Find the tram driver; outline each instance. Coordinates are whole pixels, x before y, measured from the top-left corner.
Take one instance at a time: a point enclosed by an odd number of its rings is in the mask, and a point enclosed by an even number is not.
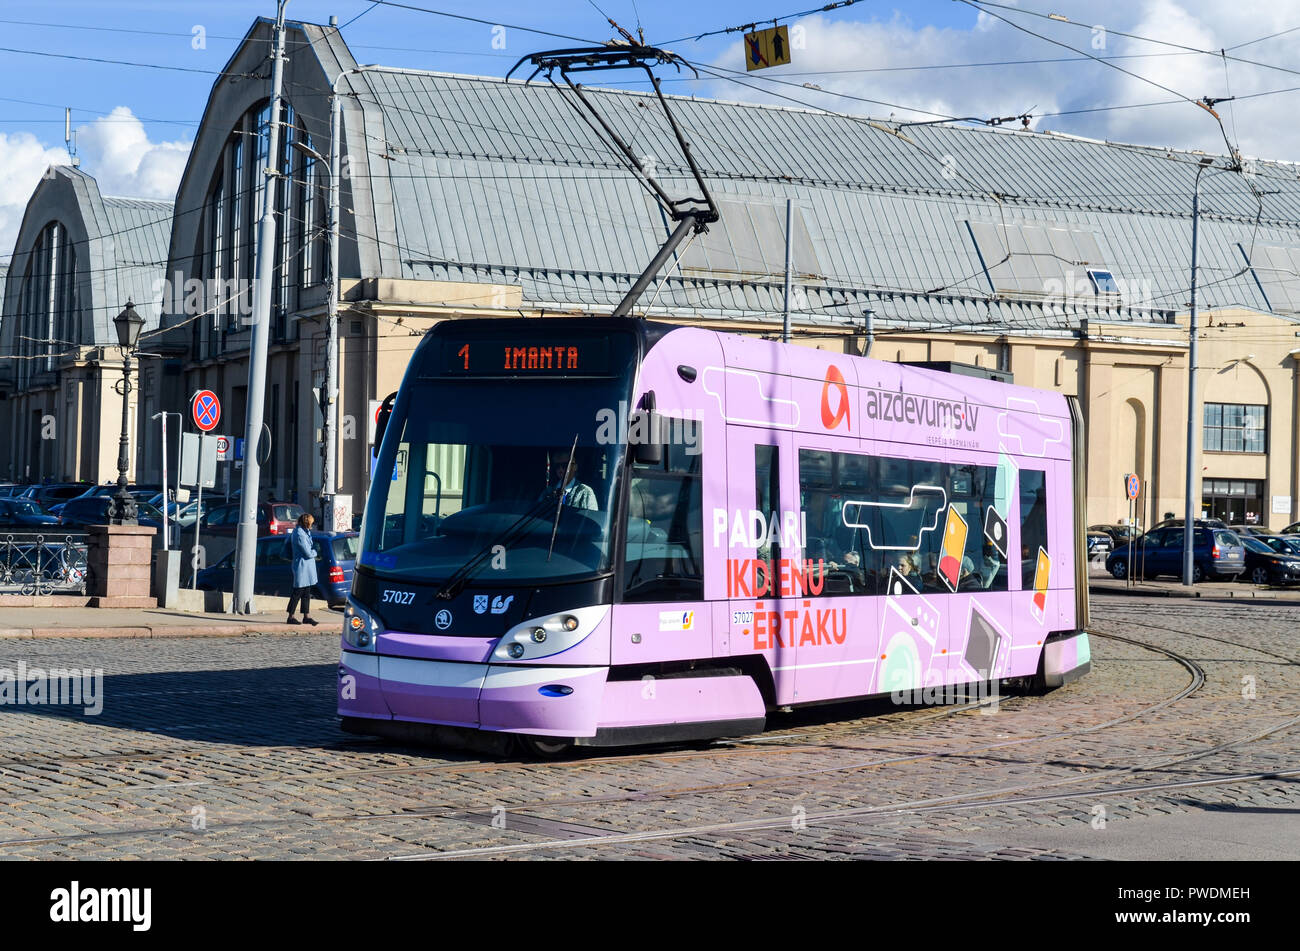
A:
[[[597,498],[592,488],[577,479],[577,458],[571,459],[571,451],[567,449],[556,449],[548,453],[548,486],[546,495],[553,497],[559,494],[562,504],[570,507],[595,511],[599,509]]]

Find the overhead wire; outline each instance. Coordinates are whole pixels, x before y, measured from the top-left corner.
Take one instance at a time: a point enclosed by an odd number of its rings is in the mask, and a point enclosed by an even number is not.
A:
[[[369,12],[369,9],[373,9],[375,4],[371,6],[364,12]],[[813,108],[816,109],[816,107],[810,107],[810,105],[806,103],[800,103],[803,105],[809,105],[809,108]],[[828,112],[828,110],[820,110],[819,108],[820,112]],[[660,287],[662,287],[664,282],[660,282]],[[389,104],[383,104],[381,105],[385,105],[385,109]],[[904,107],[893,107],[896,108],[906,108]],[[940,114],[938,113],[927,113],[930,114]],[[400,5],[398,4],[388,4],[391,5]],[[1256,94],[1259,95],[1266,95],[1264,94]],[[724,77],[719,77],[722,78],[726,78]],[[501,131],[505,131],[503,130],[498,130]],[[485,21],[481,21],[479,22],[483,22]],[[1186,97],[1183,98],[1186,99]]]
[[[707,37],[739,32],[752,32],[759,24],[771,23],[776,24],[782,20],[790,20],[816,13],[833,11],[855,5],[861,0],[840,0],[799,12],[763,18],[752,22],[713,30],[656,43],[654,45],[662,48],[676,43],[688,41],[696,42]]]
[[[424,13],[437,16],[501,28],[574,41],[594,46],[602,45],[597,41],[587,38],[530,27],[441,10],[388,0],[374,0],[380,4],[389,7]]]

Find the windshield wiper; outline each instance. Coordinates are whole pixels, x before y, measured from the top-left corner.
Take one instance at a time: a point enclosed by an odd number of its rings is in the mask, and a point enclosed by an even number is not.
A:
[[[499,535],[491,540],[477,553],[452,574],[436,593],[436,599],[448,600],[458,595],[471,575],[486,559],[497,545],[507,545],[513,541],[520,528],[528,522],[539,517],[552,498],[549,491]]]
[[[575,432],[575,437],[566,466],[564,476],[561,481],[560,489],[558,494],[554,524],[548,551],[547,562],[551,561],[564,499],[564,485],[568,482],[573,465],[574,456],[579,435]]]

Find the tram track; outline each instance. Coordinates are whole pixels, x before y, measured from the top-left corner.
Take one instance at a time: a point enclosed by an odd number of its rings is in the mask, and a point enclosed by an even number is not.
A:
[[[997,792],[976,796],[945,797],[908,803],[845,809],[806,814],[801,820],[810,826],[870,815],[882,816],[945,811],[967,808],[1013,807],[1084,798],[1099,798],[1262,781],[1300,776],[1300,769],[1275,772],[1240,774],[1212,779],[1146,783],[1111,789],[1097,789],[1045,795],[991,799]],[[428,861],[486,857],[546,849],[609,846],[656,840],[665,840],[733,833],[785,829],[792,823],[788,816],[694,826],[678,829],[632,832],[525,843],[387,857],[386,861]]]
[[[665,789],[640,790],[570,799],[544,799],[508,806],[513,811],[678,798],[795,781],[812,777],[934,758],[965,757],[1026,744],[1096,732],[1144,716],[1191,695],[1205,683],[1205,673],[1195,661],[1159,645],[1098,630],[1097,634],[1166,655],[1187,669],[1190,681],[1177,693],[1116,718],[1084,728],[1018,738],[981,746],[932,751],[726,782]],[[304,822],[354,822],[401,818],[459,818],[482,803],[481,797],[476,803],[449,803],[388,813],[361,813],[239,820],[211,827],[220,829]],[[502,769],[503,764],[494,762],[403,766],[274,777],[248,777],[247,783],[281,782],[312,778],[334,778],[448,770],[475,771]],[[1146,772],[1164,768],[1261,739],[1294,725],[1299,716],[1263,731],[1150,764],[1124,767],[1108,776]],[[766,746],[728,749],[715,747],[701,751],[662,751],[634,756],[638,760],[657,760],[743,753],[807,752],[827,748],[815,743],[796,746]],[[0,847],[75,839],[176,833],[182,829],[156,826],[0,841]],[[959,796],[952,800],[978,802],[995,796],[1078,783],[1094,778],[1092,773],[1086,776]],[[628,762],[629,756],[613,756],[547,764],[547,768],[566,768]],[[199,783],[167,784],[166,788],[193,788],[201,784],[219,788],[246,784],[240,781]],[[936,710],[927,720],[971,709],[979,704],[970,704],[961,709]],[[525,765],[536,770],[539,764],[504,764],[504,769]],[[857,729],[849,728],[835,733],[860,733]],[[877,805],[868,809],[904,808]],[[1103,794],[1093,790],[1075,795]],[[143,787],[157,791],[160,787]]]
[[[149,784],[123,783],[65,794],[26,797],[16,802],[51,802],[79,800],[87,793],[99,795],[165,791],[169,789],[230,788],[287,782],[426,773],[448,774],[481,772],[512,768],[585,769],[611,763],[621,765],[638,762],[709,758],[720,755],[763,756],[776,753],[804,753],[827,749],[826,743],[782,744],[783,739],[810,737],[869,736],[894,732],[900,726],[912,728],[991,705],[984,700],[923,711],[917,716],[884,724],[875,722],[833,726],[791,735],[779,732],[753,737],[728,739],[698,750],[652,750],[640,753],[618,753],[601,756],[584,756],[542,764],[502,762],[498,760],[404,765],[276,774],[217,781],[201,779]],[[41,768],[82,765],[89,762],[153,761],[172,757],[184,759],[200,758],[213,752],[213,748],[190,748],[183,750],[35,760],[0,760],[0,777],[29,778],[7,771],[5,767]],[[1182,698],[1203,681],[1203,675],[1193,671],[1193,683],[1176,695],[1130,715],[1135,717]],[[877,765],[958,753],[927,752],[866,764]],[[292,752],[303,747],[244,747],[260,756],[268,752]],[[322,749],[360,751],[364,743],[331,745]],[[1095,727],[1099,729],[1115,724],[1108,721]],[[384,749],[395,749],[389,744],[383,744]],[[1139,647],[1152,646],[1136,642]]]

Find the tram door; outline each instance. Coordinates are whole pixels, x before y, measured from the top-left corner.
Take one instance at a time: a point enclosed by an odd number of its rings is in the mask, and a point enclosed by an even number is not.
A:
[[[771,667],[778,703],[795,703],[795,639],[783,612],[797,608],[798,598],[782,597],[782,559],[800,559],[796,507],[793,503],[794,469],[792,443],[788,433],[733,425],[728,431],[727,519],[720,547],[726,551],[726,595],[729,603],[728,652],[734,655],[758,652],[765,654]],[[722,530],[721,522],[715,521],[714,531]]]

